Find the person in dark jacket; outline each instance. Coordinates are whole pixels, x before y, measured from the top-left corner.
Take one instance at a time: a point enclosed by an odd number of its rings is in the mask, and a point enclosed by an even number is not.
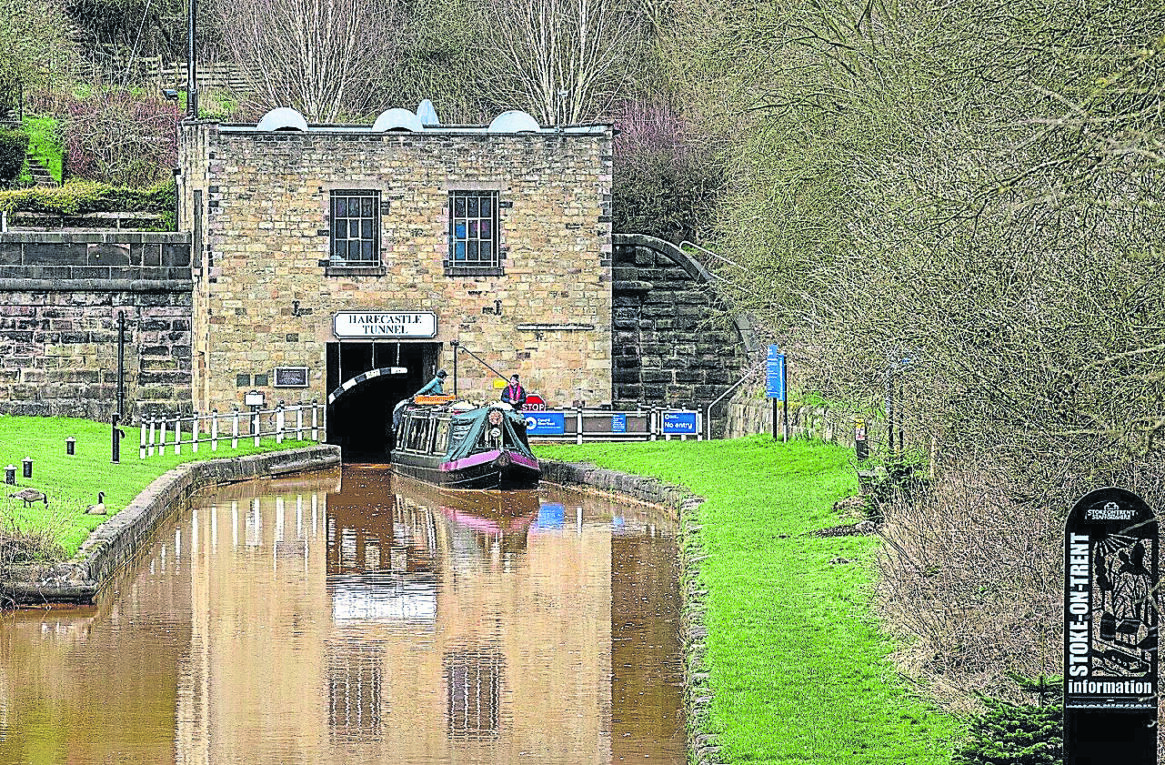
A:
[[[509,383],[506,387],[502,389],[500,400],[511,405],[516,410],[521,410],[525,403],[527,396],[526,392],[519,382],[519,374],[513,374],[510,379]]]

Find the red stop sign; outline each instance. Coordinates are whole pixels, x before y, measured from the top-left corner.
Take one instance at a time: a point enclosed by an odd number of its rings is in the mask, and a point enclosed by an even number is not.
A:
[[[527,394],[526,401],[523,408],[528,411],[542,411],[546,409],[546,404],[542,397],[536,394]]]

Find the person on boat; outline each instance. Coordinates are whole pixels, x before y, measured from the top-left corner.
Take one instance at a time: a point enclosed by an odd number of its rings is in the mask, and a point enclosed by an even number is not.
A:
[[[443,395],[443,384],[447,374],[446,369],[441,369],[437,372],[436,376],[417,392],[417,396],[429,395],[438,396]]]
[[[502,389],[500,401],[511,404],[515,411],[520,411],[526,400],[527,396],[526,392],[519,382],[519,374],[513,374],[510,378],[509,383],[506,387]]]

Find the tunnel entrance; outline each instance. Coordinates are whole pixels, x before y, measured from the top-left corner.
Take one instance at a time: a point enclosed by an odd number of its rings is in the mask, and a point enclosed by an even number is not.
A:
[[[396,343],[392,342],[340,343],[327,344],[327,387],[329,391],[327,418],[327,442],[342,447],[344,462],[387,462],[393,445],[391,421],[393,408],[399,401],[412,395],[435,375],[440,343]]]

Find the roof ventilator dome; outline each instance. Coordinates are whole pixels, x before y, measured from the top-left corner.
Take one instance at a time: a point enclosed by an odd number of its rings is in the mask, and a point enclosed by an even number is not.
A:
[[[395,131],[422,132],[424,127],[420,118],[411,111],[403,108],[392,108],[381,113],[376,119],[371,130],[381,132]]]
[[[257,126],[258,130],[267,131],[294,130],[307,132],[308,128],[306,119],[299,111],[286,107],[279,107],[266,113],[259,122]]]
[[[428,98],[419,103],[416,113],[419,119],[424,126],[436,126],[440,125],[438,116],[432,103]]]
[[[541,128],[533,116],[521,110],[511,110],[498,115],[489,125],[488,132],[495,133],[506,133],[541,132]]]

